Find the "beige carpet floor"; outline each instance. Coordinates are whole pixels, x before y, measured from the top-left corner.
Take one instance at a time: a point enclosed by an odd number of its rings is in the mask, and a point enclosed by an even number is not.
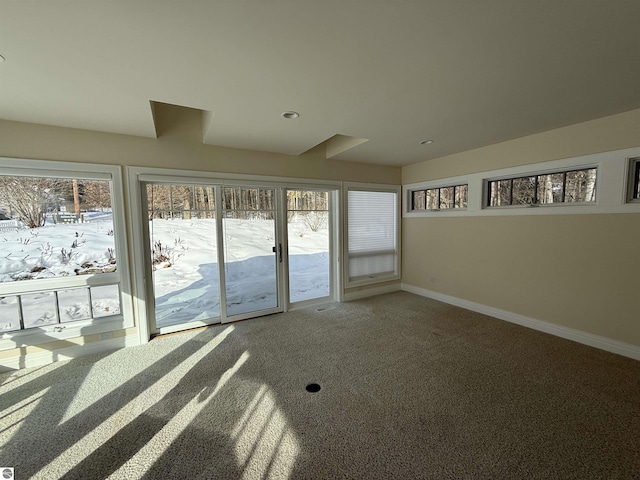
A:
[[[268,478],[439,479],[623,479],[640,478],[640,366],[639,362],[403,292],[342,304],[332,304],[322,311],[312,308],[156,339],[144,346],[0,375],[0,466],[15,466],[16,478],[121,479],[264,479]],[[320,384],[320,392],[308,393],[304,387],[312,383]]]

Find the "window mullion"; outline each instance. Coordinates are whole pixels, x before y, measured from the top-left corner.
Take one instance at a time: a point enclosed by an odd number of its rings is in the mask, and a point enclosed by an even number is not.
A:
[[[513,179],[510,179],[509,182],[510,182],[509,199],[509,205],[513,205]]]
[[[57,323],[60,324],[61,322],[61,318],[59,305],[58,290],[54,291],[54,295],[55,311],[57,319]]]
[[[20,327],[20,331],[25,329],[22,302],[22,297],[21,295],[17,295],[18,307],[18,311]]]

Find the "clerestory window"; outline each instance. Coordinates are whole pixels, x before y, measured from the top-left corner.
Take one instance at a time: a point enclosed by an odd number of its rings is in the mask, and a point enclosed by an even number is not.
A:
[[[411,190],[411,211],[435,211],[447,209],[456,209],[467,208],[468,200],[468,184],[461,184],[442,187]]]
[[[596,199],[596,186],[597,168],[592,168],[571,170],[508,178],[488,180],[486,206],[495,207],[525,205],[542,205],[564,203],[593,203]]]

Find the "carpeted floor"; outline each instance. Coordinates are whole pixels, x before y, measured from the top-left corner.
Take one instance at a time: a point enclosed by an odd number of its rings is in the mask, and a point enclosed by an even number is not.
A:
[[[483,479],[640,479],[640,362],[621,357],[414,295],[400,292],[317,310],[313,308],[156,339],[146,345],[0,376],[0,466],[14,466],[17,478],[122,479],[252,479],[275,478],[316,479],[345,478],[372,479],[454,478]],[[322,386],[318,393],[308,393],[304,387],[312,382]]]

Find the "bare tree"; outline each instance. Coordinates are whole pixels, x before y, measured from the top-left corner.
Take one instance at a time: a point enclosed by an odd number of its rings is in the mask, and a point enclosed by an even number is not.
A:
[[[306,226],[314,232],[318,232],[319,231],[327,226],[328,215],[328,211],[309,211],[304,213],[303,220]]]
[[[45,222],[45,214],[47,210],[55,206],[60,200],[59,196],[63,186],[64,180],[28,177],[22,177],[0,176],[0,197],[28,228],[35,228],[43,226]]]

